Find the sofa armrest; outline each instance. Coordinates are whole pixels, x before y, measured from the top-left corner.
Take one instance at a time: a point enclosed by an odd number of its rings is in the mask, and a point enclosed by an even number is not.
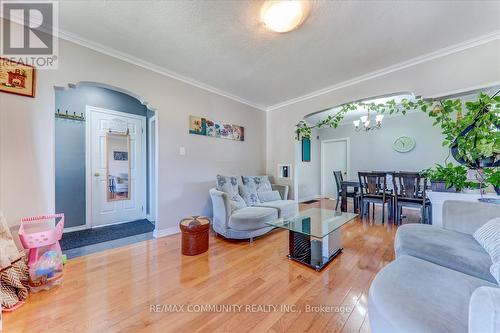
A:
[[[500,205],[482,203],[478,202],[459,201],[453,200],[446,200],[443,205],[443,228],[469,234],[473,234],[477,229],[490,220],[499,216],[500,216]]]
[[[272,189],[277,191],[279,192],[282,199],[282,200],[286,200],[288,199],[289,187],[288,185],[284,185],[272,184]]]
[[[213,209],[213,223],[216,224],[225,229],[228,227],[228,223],[229,217],[231,213],[231,206],[229,197],[226,192],[219,191],[215,189],[210,189],[209,193],[211,197]]]
[[[500,332],[500,288],[483,286],[476,289],[472,294],[469,305],[469,333],[492,332]]]

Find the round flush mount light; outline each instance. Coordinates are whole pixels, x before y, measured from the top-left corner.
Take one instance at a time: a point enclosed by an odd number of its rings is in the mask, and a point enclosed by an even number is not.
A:
[[[298,27],[303,22],[307,15],[308,9],[308,1],[292,0],[268,0],[263,5],[261,11],[261,19],[266,28],[276,32],[283,33],[288,32]]]

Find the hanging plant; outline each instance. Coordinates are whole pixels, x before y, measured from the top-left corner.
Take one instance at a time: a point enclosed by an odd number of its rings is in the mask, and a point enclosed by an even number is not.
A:
[[[312,129],[326,127],[337,128],[347,112],[362,108],[378,114],[395,114],[400,113],[404,115],[413,110],[421,110],[434,120],[433,126],[440,126],[444,138],[442,145],[448,147],[457,161],[474,169],[489,166],[498,166],[500,154],[500,96],[495,95],[491,96],[481,93],[476,101],[465,103],[466,113],[463,109],[463,102],[459,99],[449,99],[437,101],[430,101],[419,98],[414,100],[404,99],[398,103],[393,99],[383,103],[367,103],[359,102],[344,104],[334,116],[330,115],[312,126],[303,121],[299,122],[296,126],[296,134],[298,140],[311,137]]]

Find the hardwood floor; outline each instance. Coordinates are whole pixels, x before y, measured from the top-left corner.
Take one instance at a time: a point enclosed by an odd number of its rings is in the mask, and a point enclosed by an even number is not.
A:
[[[393,243],[396,228],[389,222],[384,225],[368,220],[357,219],[343,227],[343,253],[320,273],[287,259],[288,235],[286,231],[278,230],[255,240],[253,245],[246,241],[230,241],[211,235],[209,251],[199,256],[189,257],[180,255],[180,236],[176,235],[147,241],[71,260],[67,263],[63,285],[52,290],[31,295],[26,304],[13,313],[4,314],[4,332],[230,332],[369,332],[367,313],[367,293],[371,282],[377,272],[394,258]],[[240,312],[194,312],[198,306],[207,304],[244,305]],[[296,312],[276,311],[247,308],[246,305],[285,305]],[[335,201],[323,200],[319,204],[301,205],[301,209],[312,207],[334,208]],[[324,306],[332,312],[306,312],[309,306]],[[184,305],[184,312],[167,312],[166,305]],[[376,215],[376,221],[380,221],[380,216]]]

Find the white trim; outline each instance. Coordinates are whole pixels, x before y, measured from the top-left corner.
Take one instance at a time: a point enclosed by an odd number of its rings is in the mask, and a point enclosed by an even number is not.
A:
[[[89,227],[85,224],[83,225],[71,227],[66,227],[63,229],[63,233],[78,231],[89,229]]]
[[[165,68],[143,60],[136,57],[109,47],[96,42],[91,41],[75,34],[61,30],[59,30],[59,37],[67,41],[80,45],[98,52],[121,60],[149,70],[196,87],[241,103],[252,107],[262,111],[266,111],[266,107],[252,102],[204,83],[185,76]]]
[[[321,159],[320,164],[320,185],[321,197],[324,198],[326,197],[325,194],[324,182],[325,178],[325,172],[323,162],[324,164],[324,144],[326,143],[344,141],[346,142],[346,164],[347,180],[351,179],[350,176],[350,140],[349,136],[344,138],[334,139],[323,140],[321,141],[320,152]]]
[[[86,129],[86,150],[85,154],[86,158],[86,224],[87,228],[95,228],[134,221],[137,219],[126,221],[122,221],[115,223],[110,223],[102,225],[94,225],[92,219],[93,218],[92,197],[93,193],[92,188],[93,173],[92,169],[91,148],[91,139],[92,141],[91,131],[92,113],[95,112],[103,113],[111,115],[140,120],[142,129],[144,129],[147,117],[113,110],[89,105],[85,105]],[[142,137],[142,150],[145,158],[146,156],[146,134],[143,130],[141,133]],[[144,193],[144,205],[146,205],[146,195],[147,187]],[[146,208],[143,211],[143,218],[146,218]],[[144,177],[146,174],[146,166],[144,169]]]
[[[174,226],[176,227],[171,227],[164,229],[158,230],[160,229],[155,228],[153,235],[154,238],[159,238],[163,237],[180,233],[180,230],[178,226]]]
[[[359,76],[313,92],[267,107],[265,111],[271,111],[293,104],[313,98],[344,88],[385,75],[426,62],[449,55],[456,53],[478,46],[500,39],[500,29],[491,33],[447,47],[401,62],[394,65]]]
[[[301,198],[298,200],[296,200],[300,203],[302,203],[306,201],[314,200],[318,200],[322,198],[323,197],[319,194],[315,195],[309,196],[302,198]]]
[[[156,217],[156,209],[157,205],[156,188],[155,183],[157,183],[156,172],[153,177],[153,165],[155,170],[157,169],[156,158],[156,150],[157,142],[156,138],[157,128],[156,112],[155,115],[148,119],[148,142],[149,144],[147,148],[149,152],[148,159],[149,166],[148,168],[149,180],[148,184],[149,200],[149,214],[147,214],[147,219],[150,221],[155,221]],[[151,130],[153,121],[154,123],[154,131],[155,135],[154,142],[155,143],[154,150],[154,154],[155,158],[156,159],[152,160],[151,147],[153,141],[152,136]],[[153,202],[154,211],[152,213],[151,208]],[[153,188],[155,189],[153,192]]]
[[[154,196],[155,200],[155,212],[154,210],[155,222],[154,220],[155,228],[154,233],[158,234],[159,226],[159,222],[160,218],[158,205],[159,201],[158,199],[159,195],[159,138],[159,112],[155,112],[155,119],[156,117],[155,126],[155,162],[154,160],[155,166],[155,181],[156,183]]]

